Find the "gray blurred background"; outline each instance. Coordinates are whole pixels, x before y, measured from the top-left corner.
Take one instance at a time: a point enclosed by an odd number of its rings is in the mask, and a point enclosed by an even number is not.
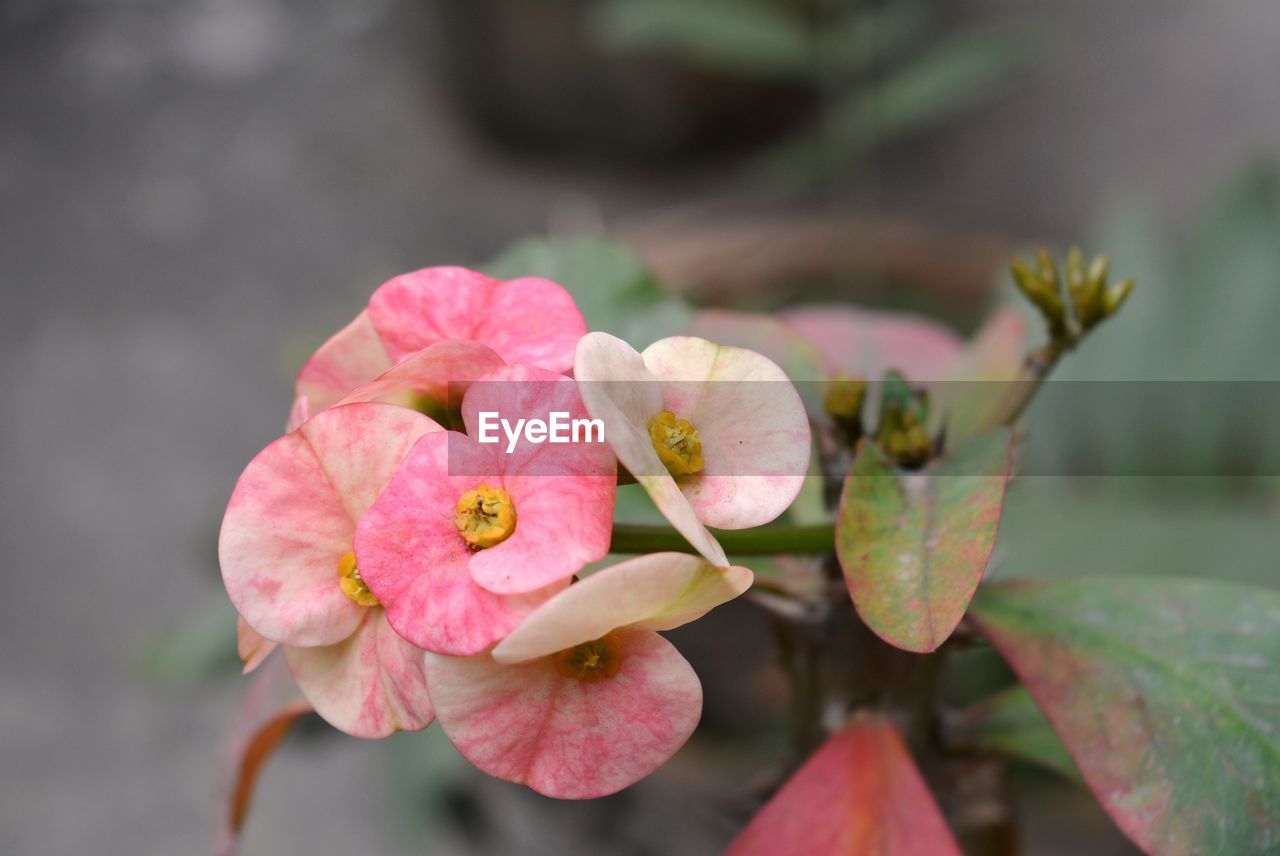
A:
[[[0,1],[0,292],[3,296],[0,569],[3,656],[0,660],[0,854],[165,854],[206,852],[219,812],[214,786],[219,752],[240,693],[213,547],[224,503],[242,466],[283,427],[293,375],[311,348],[352,316],[372,287],[397,272],[437,263],[479,263],[521,236],[600,227],[639,234],[675,211],[832,210],[901,219],[938,231],[1060,243],[1091,238],[1115,200],[1144,200],[1158,234],[1176,236],[1241,165],[1275,153],[1280,139],[1280,6],[1270,0],[972,0],[943,5],[939,31],[995,28],[1029,57],[1002,70],[982,97],[859,153],[853,168],[800,171],[769,155],[831,97],[828,85],[792,99],[792,84],[753,69],[748,90],[688,78],[662,51],[619,74],[616,93],[574,94],[589,65],[550,69],[545,87],[513,85],[556,48],[568,0],[476,2],[221,0]],[[267,769],[244,842],[247,853],[715,853],[740,823],[737,787],[760,771],[729,739],[741,717],[770,716],[780,677],[768,669],[768,637],[733,610],[681,644],[706,683],[711,731],[653,779],[594,806],[553,803],[471,773],[437,733],[371,745],[304,728]],[[1128,852],[1089,801],[1064,798],[1028,824],[1025,852],[1050,853],[1083,827],[1096,852]],[[623,93],[631,119],[600,128],[578,113],[613,115],[592,101]],[[752,678],[716,674],[743,646],[766,665]],[[1254,515],[1274,527],[1274,500]]]

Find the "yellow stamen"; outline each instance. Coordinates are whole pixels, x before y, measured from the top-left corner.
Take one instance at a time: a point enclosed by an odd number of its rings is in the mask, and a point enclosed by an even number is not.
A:
[[[616,674],[620,667],[622,657],[620,644],[614,634],[608,634],[602,638],[581,644],[552,655],[557,671],[563,676],[573,678],[588,684],[610,678]]]
[[[684,476],[699,473],[703,468],[702,447],[697,431],[689,421],[678,417],[670,411],[663,411],[651,420],[648,427],[650,437],[661,461],[673,476]]]
[[[354,552],[348,552],[340,560],[338,566],[340,588],[347,597],[361,607],[372,607],[381,605],[379,600],[374,596],[361,577],[356,564],[356,558]]]
[[[458,501],[456,506],[455,523],[464,540],[473,547],[479,549],[495,546],[505,540],[514,532],[516,524],[516,509],[511,497],[505,490],[482,483],[476,488],[465,493]]]

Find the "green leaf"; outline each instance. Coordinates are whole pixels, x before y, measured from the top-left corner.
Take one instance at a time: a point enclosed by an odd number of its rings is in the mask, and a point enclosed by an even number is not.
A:
[[[814,47],[801,15],[788,14],[774,3],[734,0],[608,0],[601,4],[592,23],[594,34],[602,46],[617,51],[657,50],[703,66],[748,77],[806,80],[813,76]]]
[[[1089,785],[1117,824],[1145,851],[1163,854],[1268,853],[1280,851],[1280,656],[1280,594],[1263,589],[1212,582],[1141,579],[1101,579],[1052,582],[1018,582],[984,586],[971,613],[982,632],[1005,657],[1053,724]]]
[[[505,279],[527,276],[545,277],[563,285],[573,296],[591,329],[612,333],[640,347],[677,330],[687,322],[691,312],[684,302],[669,295],[628,248],[604,238],[586,237],[562,241],[528,239],[513,245],[482,268],[489,275]]]
[[[968,750],[1002,754],[1037,764],[1074,781],[1081,781],[1079,770],[1040,709],[1024,687],[1014,686],[963,711],[948,728],[948,744]]]
[[[854,605],[865,623],[886,642],[909,651],[928,652],[936,649],[948,638],[963,616],[988,564],[998,528],[1012,457],[1012,431],[1004,429],[982,436],[953,455],[916,473],[898,473],[878,446],[863,440],[845,483],[836,528],[837,552]]]

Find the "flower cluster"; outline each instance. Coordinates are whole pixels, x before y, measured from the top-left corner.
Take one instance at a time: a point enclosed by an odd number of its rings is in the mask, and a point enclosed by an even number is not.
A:
[[[482,770],[554,797],[585,798],[612,793],[653,772],[684,744],[701,716],[701,686],[689,663],[658,633],[684,624],[746,591],[754,575],[730,562],[711,530],[755,527],[777,518],[797,497],[810,461],[810,434],[803,403],[781,369],[758,353],[689,337],[664,338],[640,353],[606,333],[590,333],[570,294],[554,282],[533,278],[499,281],[461,268],[432,268],[398,277],[380,287],[357,318],[322,346],[301,370],[286,432],[251,461],[233,491],[222,526],[219,553],[225,587],[241,618],[240,649],[249,671],[279,646],[299,688],[322,718],[354,736],[376,738],[438,722],[460,752]],[[658,552],[598,566],[609,555],[619,475],[636,480],[696,553]],[[492,413],[517,424],[598,423],[603,430],[542,443],[531,428],[509,444],[487,442],[480,425]]]

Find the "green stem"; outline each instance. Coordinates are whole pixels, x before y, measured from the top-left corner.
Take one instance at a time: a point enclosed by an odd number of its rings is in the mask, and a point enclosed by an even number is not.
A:
[[[715,530],[714,534],[729,555],[735,556],[786,555],[820,555],[834,552],[834,526],[830,524],[809,526],[768,526],[742,530]],[[663,551],[696,552],[680,534],[671,527],[622,524],[614,524],[610,553],[637,554]]]

